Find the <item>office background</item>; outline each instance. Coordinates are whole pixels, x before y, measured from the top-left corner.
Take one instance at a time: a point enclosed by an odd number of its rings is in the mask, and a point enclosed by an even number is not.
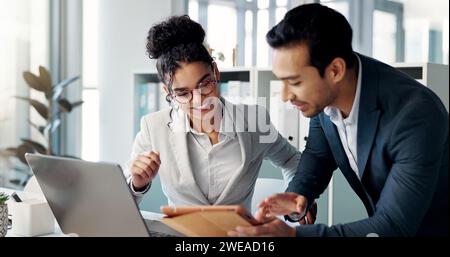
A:
[[[276,84],[270,76],[271,52],[264,39],[265,33],[282,18],[286,11],[300,4],[314,2],[320,2],[334,8],[346,16],[354,30],[353,46],[356,51],[392,64],[403,63],[421,65],[425,63],[449,64],[449,17],[447,0],[332,0],[328,1],[296,0],[145,0],[0,0],[0,149],[18,145],[22,138],[30,138],[45,145],[45,141],[36,129],[29,125],[30,121],[36,124],[44,122],[38,113],[25,102],[13,97],[19,95],[44,100],[44,95],[29,90],[22,76],[22,71],[29,70],[37,74],[39,65],[43,65],[49,69],[55,82],[81,74],[81,79],[65,90],[65,97],[71,101],[84,100],[82,107],[63,117],[61,123],[56,129],[53,147],[56,154],[76,156],[86,160],[113,162],[123,164],[128,160],[136,130],[136,120],[147,110],[161,108],[164,102],[157,106],[146,106],[143,110],[139,110],[143,95],[149,96],[149,88],[159,86],[154,79],[154,62],[149,60],[145,52],[145,40],[148,29],[154,24],[171,15],[188,14],[206,29],[208,43],[217,58],[222,53],[226,60],[218,62],[219,68],[231,76],[221,89],[232,97],[237,88],[238,94],[248,94],[249,99],[234,99],[238,101],[250,101],[261,92],[267,95],[277,92],[266,88]],[[362,205],[356,198],[344,178],[338,174],[334,178],[335,186],[320,198],[319,211],[319,222],[330,224],[351,221],[366,215]],[[29,177],[29,172],[17,162],[11,166],[4,158],[0,157],[0,186],[20,189]],[[140,208],[153,211],[166,202],[158,183],[154,183],[151,193],[144,201]],[[261,177],[281,178],[279,171],[268,163],[263,163]],[[157,100],[160,93],[157,89],[151,93]],[[241,73],[249,76],[247,80],[238,79]],[[328,202],[329,191],[333,193],[334,201]],[[262,84],[264,76],[269,76],[269,83]],[[327,214],[332,208],[334,213],[331,217]],[[297,145],[300,149],[303,145],[298,141]]]

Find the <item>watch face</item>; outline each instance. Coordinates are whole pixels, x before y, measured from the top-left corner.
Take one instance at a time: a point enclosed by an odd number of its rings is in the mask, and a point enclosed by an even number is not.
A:
[[[299,213],[298,212],[294,212],[290,214],[289,217],[294,220],[296,221],[300,221],[302,219],[304,215],[303,216]]]

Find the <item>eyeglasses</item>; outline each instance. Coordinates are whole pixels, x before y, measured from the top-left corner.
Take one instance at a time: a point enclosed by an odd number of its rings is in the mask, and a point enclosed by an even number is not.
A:
[[[176,99],[175,100],[181,104],[185,104],[190,102],[192,100],[193,96],[193,91],[196,90],[203,96],[206,96],[210,94],[216,89],[217,81],[214,75],[214,78],[208,78],[199,83],[195,89],[193,90],[185,90],[173,93],[172,92],[172,97]],[[171,86],[168,88],[172,88]]]

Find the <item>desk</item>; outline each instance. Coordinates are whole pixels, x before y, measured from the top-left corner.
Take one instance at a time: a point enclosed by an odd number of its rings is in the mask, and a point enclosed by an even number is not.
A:
[[[16,192],[22,200],[29,199],[41,199],[45,200],[45,197],[41,194],[33,193],[31,192],[19,191],[6,188],[0,187],[0,192],[4,192],[9,195],[10,195],[14,192]],[[160,213],[150,212],[141,210],[141,215],[142,215],[144,219],[155,220],[162,218],[164,215]],[[67,237],[71,235],[69,235],[63,234],[57,222],[55,220],[55,232],[51,234],[40,235],[42,236],[40,237]],[[19,237],[19,235],[12,234],[10,229],[5,237]],[[8,203],[14,200],[10,199],[5,203]]]

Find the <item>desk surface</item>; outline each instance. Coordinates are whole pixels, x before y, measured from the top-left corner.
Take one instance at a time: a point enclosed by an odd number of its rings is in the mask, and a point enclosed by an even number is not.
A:
[[[16,192],[22,200],[29,199],[41,199],[45,200],[45,197],[41,194],[29,192],[19,191],[6,188],[0,187],[0,192],[4,192],[10,195],[14,192]],[[155,220],[159,219],[163,217],[163,214],[159,213],[144,211],[141,210],[141,213],[144,219]],[[68,235],[63,234],[57,222],[55,220],[55,232],[50,234],[40,235],[43,237],[53,237],[70,236]],[[9,237],[18,237],[19,235],[12,234],[10,229],[6,236]],[[6,203],[7,203],[14,200],[10,199],[9,199]]]

